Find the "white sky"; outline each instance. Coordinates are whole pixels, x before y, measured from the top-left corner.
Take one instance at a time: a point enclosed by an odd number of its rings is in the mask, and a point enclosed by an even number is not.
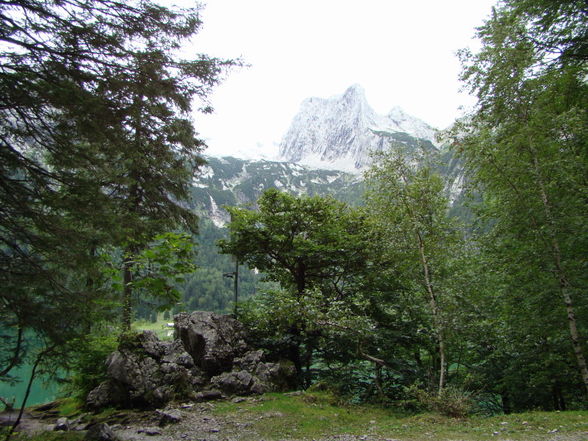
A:
[[[208,143],[207,155],[234,154],[241,156],[256,156],[261,152],[277,153],[279,142],[304,99],[311,96],[327,97],[343,93],[351,84],[362,84],[368,101],[378,113],[386,114],[395,105],[438,128],[445,128],[460,114],[459,107],[471,105],[472,99],[459,92],[459,62],[455,54],[459,48],[475,46],[474,31],[490,13],[494,0],[209,0],[201,15],[205,26],[194,41],[196,52],[226,58],[242,57],[250,66],[232,71],[210,98],[215,111],[212,115],[194,114],[197,131]],[[189,6],[190,0],[169,0],[169,2]]]

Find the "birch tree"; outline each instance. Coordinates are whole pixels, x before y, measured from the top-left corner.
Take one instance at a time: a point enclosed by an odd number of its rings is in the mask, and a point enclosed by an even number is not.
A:
[[[443,194],[443,182],[439,175],[435,173],[425,157],[420,159],[424,161],[420,167],[399,147],[394,147],[389,151],[375,156],[373,165],[367,174],[368,189],[367,202],[374,225],[383,232],[384,241],[381,245],[382,254],[390,256],[386,260],[395,262],[407,288],[412,290],[428,303],[434,337],[436,341],[438,360],[438,391],[445,387],[447,376],[447,337],[448,329],[443,311],[443,306],[445,291],[444,280],[447,276],[446,271],[448,253],[455,242],[456,236],[447,215],[448,203]]]

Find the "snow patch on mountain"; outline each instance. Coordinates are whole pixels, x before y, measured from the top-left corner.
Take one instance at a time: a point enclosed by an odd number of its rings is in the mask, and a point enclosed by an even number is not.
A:
[[[452,204],[464,193],[465,175],[463,174],[458,174],[454,179],[449,186],[448,197],[450,204]]]
[[[436,139],[437,130],[433,128],[423,121],[406,113],[400,107],[396,106],[391,109],[386,118],[393,124],[389,127],[388,131],[395,132],[402,132],[414,136],[415,138],[429,140],[433,145],[438,146]]]
[[[226,213],[223,211],[221,211],[212,196],[209,196],[210,207],[209,214],[209,218],[213,221],[214,225],[220,228],[226,224]]]

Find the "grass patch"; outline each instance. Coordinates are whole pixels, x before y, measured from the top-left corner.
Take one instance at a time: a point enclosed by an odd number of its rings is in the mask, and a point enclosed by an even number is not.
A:
[[[109,407],[101,410],[99,413],[93,414],[92,419],[96,422],[106,422],[112,419],[114,415],[118,415],[121,411],[120,410],[113,407]]]
[[[150,330],[154,332],[160,340],[173,340],[173,327],[166,326],[167,324],[173,322],[173,319],[164,320],[163,318],[158,318],[158,322],[152,322],[143,320],[137,321],[132,324],[132,329],[138,331]]]
[[[315,392],[293,396],[282,394],[267,394],[259,401],[254,401],[236,404],[232,403],[224,403],[216,405],[215,412],[221,414],[238,413],[246,419],[253,421],[253,427],[259,434],[261,438],[279,439],[285,436],[295,438],[309,438],[342,434],[373,434],[378,425],[378,421],[398,418],[398,415],[386,409],[369,406],[346,406],[338,404],[336,399],[330,394],[323,392]]]
[[[464,419],[455,419],[432,413],[413,415],[402,414],[395,410],[372,406],[339,405],[336,399],[325,392],[295,395],[269,394],[259,399],[236,404],[229,402],[215,404],[215,413],[247,422],[252,430],[251,440],[263,439],[276,440],[287,438],[300,439],[309,439],[346,434],[407,441],[433,440],[438,441],[460,440],[467,441],[504,440],[536,441],[557,439],[570,440],[588,440],[588,411],[552,412],[536,412],[490,417],[472,417]]]
[[[83,412],[84,402],[78,398],[74,397],[69,397],[58,400],[59,404],[58,409],[60,416],[70,418],[77,416]]]

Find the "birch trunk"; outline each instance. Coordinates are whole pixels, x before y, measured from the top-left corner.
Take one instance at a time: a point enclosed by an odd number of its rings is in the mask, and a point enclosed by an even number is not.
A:
[[[560,246],[554,231],[550,229],[549,234],[551,251],[560,293],[563,299],[566,310],[571,342],[576,358],[578,367],[587,393],[588,393],[588,366],[582,348],[581,340],[577,325],[573,300],[570,293],[571,285],[562,264],[562,255]],[[537,183],[545,216],[549,225],[553,228],[555,225],[551,203],[544,184],[538,159],[535,151],[531,148]]]
[[[432,283],[429,265],[425,254],[424,243],[421,234],[417,232],[417,236],[419,247],[419,251],[421,263],[423,270],[424,280],[427,292],[429,296],[429,300],[433,316],[434,324],[439,346],[439,354],[440,360],[439,375],[438,394],[440,394],[445,385],[446,379],[446,356],[445,341],[442,326],[440,311],[436,296]]]

